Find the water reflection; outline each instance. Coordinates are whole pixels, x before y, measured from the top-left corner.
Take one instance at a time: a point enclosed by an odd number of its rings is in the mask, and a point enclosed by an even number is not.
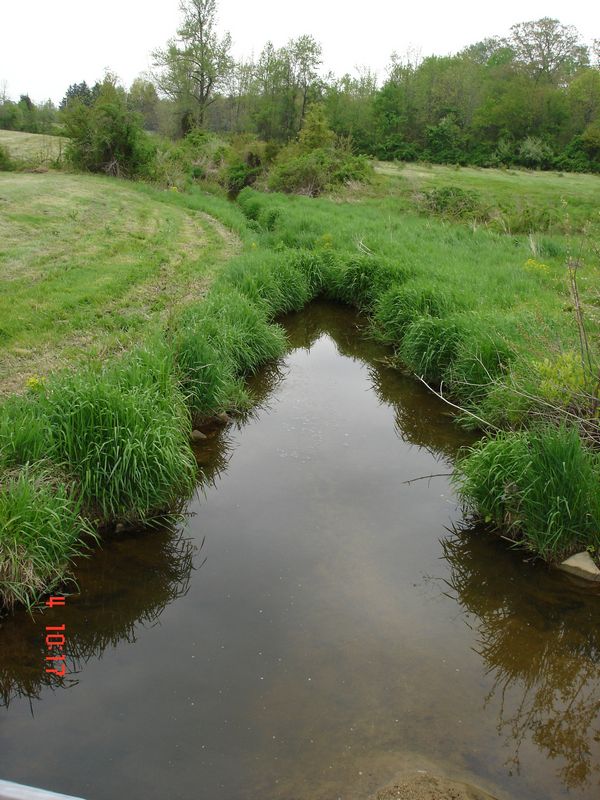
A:
[[[135,642],[137,628],[155,625],[166,606],[188,592],[191,574],[200,549],[174,529],[133,533],[125,538],[109,540],[89,559],[82,559],[74,566],[78,582],[85,587],[85,594],[68,595],[65,607],[46,610],[44,614],[36,613],[32,620],[23,610],[1,621],[0,628],[2,647],[0,662],[0,706],[7,706],[17,698],[39,699],[42,688],[70,688],[77,684],[77,675],[88,660],[100,657],[108,647],[116,648],[121,642]],[[67,647],[67,675],[63,678],[46,673],[45,625],[66,625]]]
[[[309,351],[324,333],[332,337],[339,354],[367,364],[367,369],[371,385],[381,403],[393,406],[395,415],[395,433],[403,441],[424,448],[438,460],[452,459],[456,454],[458,447],[476,438],[467,434],[459,437],[455,428],[449,425],[450,415],[436,397],[408,375],[404,375],[389,365],[389,350],[369,338],[369,332],[364,319],[349,312],[347,308],[333,306],[329,303],[314,303],[300,314],[291,315],[283,321],[286,332],[293,348],[303,348]]]
[[[521,751],[530,740],[558,765],[557,772],[562,782],[571,789],[581,788],[592,782],[599,772],[600,710],[600,598],[572,587],[564,576],[551,574],[541,565],[524,569],[523,561],[480,531],[464,531],[442,542],[444,556],[451,568],[449,583],[453,596],[473,618],[470,623],[476,632],[476,649],[494,682],[484,702],[491,711],[496,705],[498,717],[497,728],[511,754],[506,764],[518,772],[521,766]],[[491,558],[497,567],[490,569]]]

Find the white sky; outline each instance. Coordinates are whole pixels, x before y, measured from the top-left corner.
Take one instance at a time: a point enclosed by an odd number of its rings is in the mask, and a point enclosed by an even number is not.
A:
[[[358,3],[345,0],[219,0],[219,27],[232,33],[235,57],[257,54],[269,38],[277,46],[302,33],[310,33],[324,46],[324,68],[341,74],[363,64],[372,67],[383,77],[392,51],[404,53],[411,47],[423,55],[451,53],[491,35],[505,35],[512,24],[549,15],[566,24],[575,25],[587,42],[600,37],[600,3],[596,0],[507,0],[492,2],[465,0],[394,0],[369,0]],[[37,102],[50,98],[57,102],[71,83],[86,80],[90,85],[102,76],[108,67],[127,85],[150,66],[150,51],[164,44],[178,26],[180,0],[2,0],[0,15],[0,89],[5,80],[10,97],[16,98],[26,92]]]

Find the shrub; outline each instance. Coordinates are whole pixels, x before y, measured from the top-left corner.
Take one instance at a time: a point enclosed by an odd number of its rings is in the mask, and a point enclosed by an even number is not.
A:
[[[11,158],[7,149],[0,144],[0,171],[10,171],[14,168],[14,164]]]
[[[93,172],[103,172],[109,175],[131,177],[151,174],[156,150],[150,138],[143,129],[141,117],[128,109],[125,92],[117,86],[113,78],[107,77],[101,87],[98,95],[90,107],[79,101],[68,105],[64,113],[65,134],[69,139],[66,150],[66,158],[75,168]]]
[[[600,543],[600,495],[598,488],[599,458],[583,445],[577,430],[565,427],[544,427],[516,433],[500,433],[494,438],[486,438],[470,449],[458,463],[454,480],[460,496],[466,507],[486,521],[507,532],[529,549],[548,560],[558,560],[590,545],[598,547]]]
[[[457,186],[445,186],[425,191],[419,201],[420,207],[427,211],[457,219],[474,218],[482,214],[479,196],[474,190],[466,190]]]
[[[337,185],[351,181],[363,182],[369,179],[372,170],[369,162],[365,157],[352,155],[342,150],[321,148],[307,153],[295,154],[293,150],[285,149],[280,155],[269,176],[268,185],[271,190],[315,196]]]

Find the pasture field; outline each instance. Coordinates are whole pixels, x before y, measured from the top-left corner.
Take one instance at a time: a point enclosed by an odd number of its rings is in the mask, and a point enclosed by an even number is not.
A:
[[[60,161],[66,141],[64,137],[5,130],[0,130],[0,146],[7,149],[10,157],[18,161],[36,166],[41,165],[49,165],[56,161]]]
[[[68,365],[85,353],[118,350],[145,335],[154,322],[162,321],[180,303],[202,295],[220,264],[237,249],[236,237],[203,213],[162,201],[166,192],[139,191],[135,185],[96,177],[55,173],[39,174],[0,173],[0,391],[19,391],[31,375],[44,375],[61,365]]]

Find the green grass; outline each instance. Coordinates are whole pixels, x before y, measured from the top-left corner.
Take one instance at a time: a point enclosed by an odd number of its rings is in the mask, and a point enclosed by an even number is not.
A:
[[[210,198],[201,204],[185,203],[173,192],[163,192],[98,177],[55,174],[40,175],[0,173],[0,391],[19,391],[31,375],[43,375],[88,354],[122,350],[140,340],[152,325],[160,326],[175,308],[202,296],[221,264],[237,249],[237,238],[201,213],[212,204],[221,207],[221,198]]]
[[[518,227],[528,213],[538,220],[545,220],[553,233],[567,233],[571,230],[580,232],[592,221],[596,226],[600,225],[598,217],[598,194],[600,190],[600,176],[516,169],[495,169],[416,164],[398,164],[379,162],[376,166],[376,171],[387,179],[380,184],[380,193],[388,192],[392,185],[394,194],[407,210],[415,206],[415,197],[426,192],[451,187],[459,187],[466,192],[474,192],[478,197],[484,210],[491,211],[490,217],[499,223],[495,226],[500,230],[511,230],[511,222]],[[500,222],[503,216],[505,225]]]
[[[492,439],[484,439],[468,452],[458,463],[454,481],[465,506],[518,542],[549,561],[562,559],[576,551],[590,548],[594,553],[600,546],[600,494],[599,490],[600,457],[583,446],[577,429],[562,427],[549,427],[509,434],[501,433]]]
[[[6,149],[12,159],[30,166],[50,165],[60,160],[67,140],[63,137],[4,130],[0,130],[0,146]]]
[[[56,475],[27,469],[18,474],[10,475],[0,486],[0,605],[11,609],[17,602],[29,607],[44,593],[50,591],[64,580],[66,566],[69,560],[85,550],[83,536],[91,534],[90,526],[80,517],[80,504],[66,485],[57,485]]]

